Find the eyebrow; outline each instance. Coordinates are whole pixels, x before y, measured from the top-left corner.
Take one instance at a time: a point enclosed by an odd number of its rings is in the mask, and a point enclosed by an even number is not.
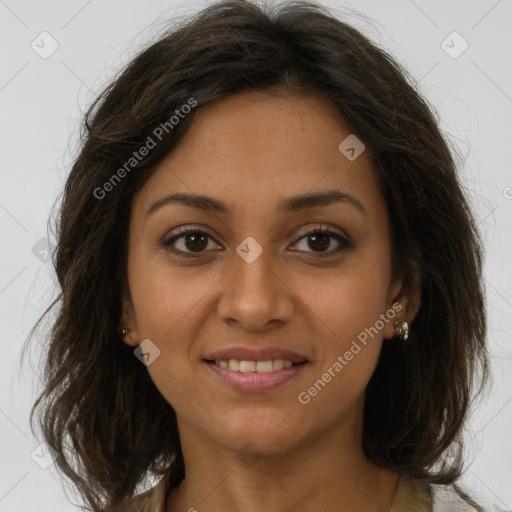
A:
[[[322,192],[303,194],[290,197],[281,202],[278,208],[278,213],[287,213],[320,206],[327,206],[335,203],[344,202],[352,205],[358,209],[361,213],[366,214],[366,211],[361,202],[352,196],[340,190],[327,190]],[[226,203],[212,197],[191,193],[174,193],[165,196],[154,202],[148,210],[147,215],[151,214],[165,205],[174,204],[181,204],[191,208],[199,209],[208,212],[212,212],[230,215],[230,210]]]

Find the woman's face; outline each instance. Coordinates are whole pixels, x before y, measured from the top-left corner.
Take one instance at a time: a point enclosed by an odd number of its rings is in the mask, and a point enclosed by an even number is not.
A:
[[[379,189],[369,153],[353,137],[341,144],[351,133],[325,100],[316,96],[274,96],[247,91],[203,107],[179,145],[166,158],[135,197],[130,218],[128,272],[131,300],[126,300],[122,325],[131,328],[126,343],[136,346],[144,340],[151,379],[176,412],[181,432],[189,431],[236,451],[249,442],[264,454],[282,452],[341,423],[358,433],[361,427],[365,388],[376,366],[383,338],[393,337],[395,317],[408,318],[391,307],[398,298],[405,307],[399,283],[391,283],[390,234],[386,206]],[[216,366],[212,359],[227,361],[243,360],[242,369],[263,371],[254,373]],[[202,199],[170,200],[171,194],[196,195]],[[320,198],[332,192],[339,192],[338,198]],[[279,363],[279,358],[296,364]]]

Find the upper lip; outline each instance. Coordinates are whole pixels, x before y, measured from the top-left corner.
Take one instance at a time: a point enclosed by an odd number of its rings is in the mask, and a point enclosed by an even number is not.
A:
[[[249,348],[241,346],[236,346],[234,347],[229,347],[216,351],[208,353],[204,358],[206,360],[228,360],[232,359],[252,361],[260,361],[280,359],[285,360],[290,360],[293,364],[309,360],[300,354],[287,349],[277,347],[255,348]]]

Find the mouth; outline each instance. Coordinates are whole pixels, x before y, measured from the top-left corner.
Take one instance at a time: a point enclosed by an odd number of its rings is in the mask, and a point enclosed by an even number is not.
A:
[[[307,360],[292,362],[291,360],[275,359],[260,360],[256,361],[252,360],[241,360],[235,359],[217,360],[203,359],[203,361],[215,377],[228,386],[239,391],[250,392],[258,392],[271,390],[287,383],[298,376],[311,362]]]

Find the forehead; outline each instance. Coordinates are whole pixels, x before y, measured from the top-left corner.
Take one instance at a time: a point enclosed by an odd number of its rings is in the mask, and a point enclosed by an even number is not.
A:
[[[236,94],[203,107],[197,112],[187,132],[177,146],[160,164],[138,195],[137,202],[143,207],[149,208],[150,202],[159,196],[175,191],[214,195],[225,199],[234,207],[272,206],[285,197],[319,190],[338,189],[362,197],[371,206],[382,207],[382,198],[378,187],[370,152],[365,149],[353,161],[338,147],[346,140],[358,144],[348,125],[328,101],[319,95],[289,94],[272,95],[259,91]],[[355,150],[361,151],[363,142]]]

